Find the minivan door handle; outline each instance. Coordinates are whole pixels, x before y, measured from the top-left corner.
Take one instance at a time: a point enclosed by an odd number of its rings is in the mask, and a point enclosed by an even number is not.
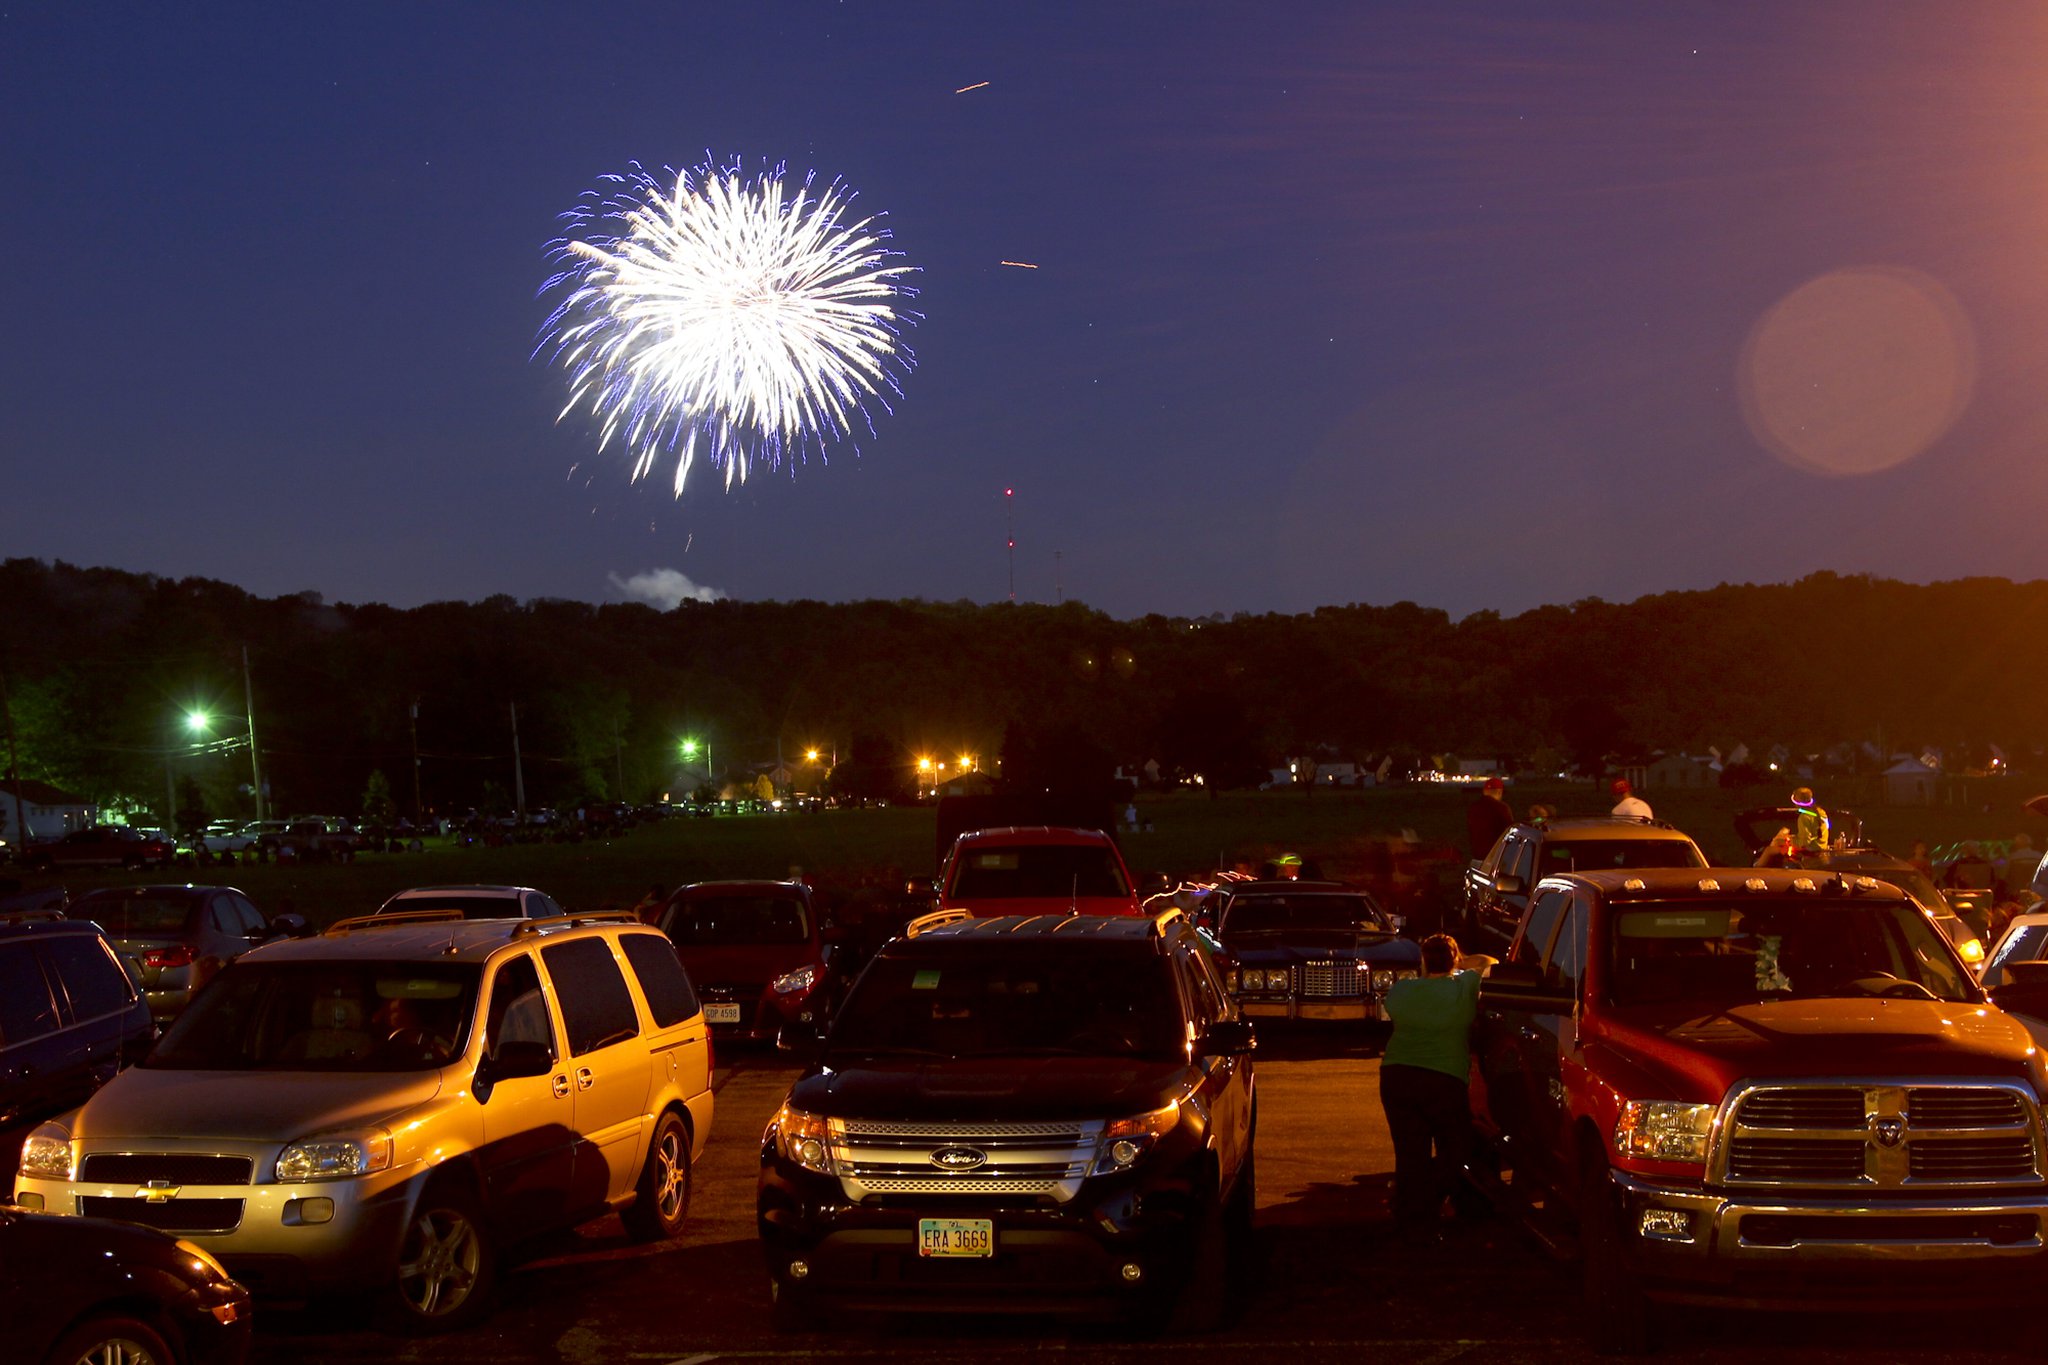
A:
[[[594,1083],[594,1075],[588,1067],[577,1069],[575,1073],[577,1088],[584,1090],[590,1089]]]
[[[552,1079],[552,1086],[554,1095],[559,1098],[568,1096],[570,1092],[570,1083],[567,1074],[557,1074]]]

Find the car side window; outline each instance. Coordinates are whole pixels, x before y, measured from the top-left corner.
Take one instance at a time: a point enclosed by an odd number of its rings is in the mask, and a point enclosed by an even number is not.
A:
[[[209,898],[208,911],[209,925],[214,932],[228,937],[244,937],[246,932],[240,927],[239,920],[225,896],[217,894]]]
[[[658,1028],[667,1028],[699,1013],[699,1006],[687,974],[672,943],[663,935],[656,933],[630,933],[620,936],[620,946],[640,985],[654,1023]]]
[[[594,937],[547,945],[541,952],[561,1008],[570,1054],[580,1056],[638,1036],[639,1027],[630,992],[607,940]]]
[[[1545,963],[1544,973],[1547,984],[1576,990],[1581,981],[1588,945],[1587,911],[1583,903],[1574,897],[1569,905],[1563,923],[1556,933]]]
[[[246,937],[256,937],[268,933],[268,923],[259,910],[245,898],[231,894],[227,897],[241,926],[241,934]]]
[[[505,1042],[539,1042],[546,1046],[552,1058],[559,1058],[559,1052],[537,971],[530,956],[522,955],[503,964],[493,978],[486,1029],[486,1052],[494,1057]]]
[[[58,1009],[33,944],[26,941],[0,945],[0,1046],[15,1046],[52,1033],[60,1027]]]
[[[1187,945],[1183,944],[1175,950],[1175,958],[1183,978],[1198,1029],[1205,1028],[1223,1017],[1224,1007],[1221,999]]]
[[[63,991],[69,998],[71,1022],[76,1023],[116,1014],[128,1008],[135,998],[131,981],[104,941],[96,936],[69,934],[51,938],[44,945]]]
[[[1518,838],[1502,853],[1503,872],[1521,879],[1525,888],[1533,881],[1533,872],[1535,848],[1533,839]]]
[[[1510,959],[1520,965],[1536,966],[1541,963],[1555,927],[1570,898],[1568,892],[1552,888],[1542,891],[1533,899],[1522,936],[1517,942]]]

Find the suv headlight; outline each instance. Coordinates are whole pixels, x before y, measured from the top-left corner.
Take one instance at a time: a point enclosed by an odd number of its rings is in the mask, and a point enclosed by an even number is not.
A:
[[[771,1121],[768,1136],[783,1157],[806,1169],[823,1174],[834,1174],[834,1122],[822,1116],[798,1109],[785,1102]]]
[[[817,968],[813,965],[806,965],[777,977],[772,984],[772,991],[780,996],[808,991],[815,985],[818,975]]]
[[[1105,1125],[1091,1174],[1103,1174],[1127,1169],[1135,1164],[1157,1139],[1173,1131],[1180,1121],[1180,1105],[1176,1101],[1162,1108],[1130,1118],[1114,1120]]]
[[[1718,1105],[1662,1101],[1627,1101],[1615,1126],[1614,1137],[1617,1149],[1626,1156],[1656,1160],[1705,1162],[1714,1126]]]
[[[19,1159],[19,1172],[23,1177],[67,1181],[74,1179],[72,1151],[69,1132],[63,1125],[52,1122],[39,1125],[24,1142]]]
[[[286,1146],[274,1166],[278,1183],[297,1183],[350,1178],[385,1170],[392,1165],[394,1144],[389,1134],[377,1129],[355,1132],[318,1134]]]

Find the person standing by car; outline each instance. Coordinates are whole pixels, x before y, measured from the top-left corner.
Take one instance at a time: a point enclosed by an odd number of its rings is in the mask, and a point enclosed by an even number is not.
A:
[[[1477,1009],[1480,968],[1491,963],[1491,958],[1463,956],[1455,939],[1439,933],[1421,941],[1421,976],[1398,980],[1388,991],[1382,1009],[1393,1026],[1380,1062],[1379,1093],[1394,1148],[1393,1214],[1397,1233],[1407,1241],[1432,1237],[1445,1198],[1454,1193],[1474,1142],[1468,1095],[1470,1036]]]
[[[1648,821],[1653,819],[1652,808],[1647,802],[1634,794],[1630,783],[1625,778],[1618,778],[1611,784],[1611,791],[1617,800],[1611,811],[1613,816]]]
[[[1483,783],[1480,793],[1467,806],[1466,814],[1471,855],[1474,860],[1485,858],[1501,834],[1514,823],[1514,812],[1504,798],[1504,782],[1498,777],[1490,777]]]

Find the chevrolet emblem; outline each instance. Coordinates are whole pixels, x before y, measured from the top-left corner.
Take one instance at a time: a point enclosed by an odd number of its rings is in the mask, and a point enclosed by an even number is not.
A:
[[[136,1197],[152,1205],[166,1203],[178,1197],[182,1188],[163,1180],[150,1180],[138,1189]]]

